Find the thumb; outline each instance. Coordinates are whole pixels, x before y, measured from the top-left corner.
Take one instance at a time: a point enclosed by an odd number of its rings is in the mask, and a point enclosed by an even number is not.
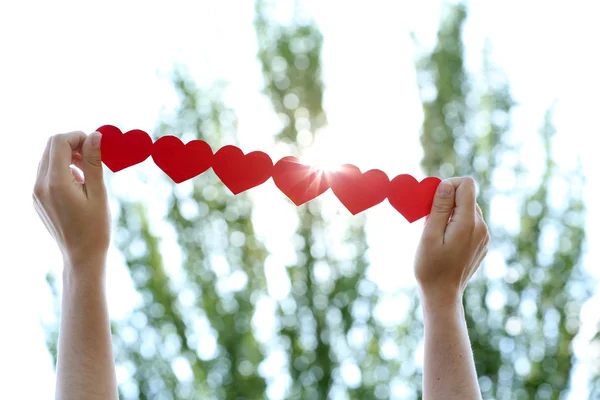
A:
[[[94,132],[86,138],[82,146],[82,170],[84,174],[85,186],[88,194],[95,195],[104,193],[103,168],[102,169],[100,144],[102,136],[99,132]]]
[[[443,180],[438,186],[435,195],[430,215],[425,226],[424,231],[435,237],[442,237],[444,233],[455,204],[455,190],[454,185],[447,180]]]

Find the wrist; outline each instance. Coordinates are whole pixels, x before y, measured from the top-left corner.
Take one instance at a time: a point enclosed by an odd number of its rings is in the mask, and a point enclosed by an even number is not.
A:
[[[105,254],[99,254],[101,255],[92,256],[85,258],[77,257],[69,257],[65,256],[63,260],[63,282],[74,282],[78,281],[104,283],[105,273],[106,258]]]
[[[447,289],[443,290],[427,290],[422,287],[419,287],[420,296],[423,309],[424,317],[431,316],[455,315],[457,313],[464,314],[464,311],[462,301],[462,292],[458,290]]]

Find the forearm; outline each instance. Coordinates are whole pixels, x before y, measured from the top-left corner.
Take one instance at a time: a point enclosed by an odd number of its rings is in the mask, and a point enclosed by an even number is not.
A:
[[[428,300],[427,296],[422,296],[423,304],[425,336],[425,346],[423,386],[423,400],[436,400],[440,399],[449,400],[458,399],[462,400],[481,399],[474,362],[464,315],[464,310],[460,299],[442,303],[442,304]]]
[[[110,328],[104,286],[103,273],[97,274],[86,274],[81,271],[92,270],[96,271],[103,270],[104,265],[92,265],[85,268],[73,268],[69,265],[65,265],[63,276],[63,292],[60,331],[58,349],[56,398],[60,400],[81,399],[118,399]]]

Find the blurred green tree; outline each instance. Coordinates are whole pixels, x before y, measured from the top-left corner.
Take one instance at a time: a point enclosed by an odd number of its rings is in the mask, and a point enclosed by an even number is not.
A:
[[[388,381],[399,371],[399,361],[386,359],[381,353],[382,337],[387,338],[389,329],[384,327],[374,318],[373,311],[378,301],[375,285],[365,275],[368,267],[366,238],[363,215],[345,219],[344,235],[336,235],[333,220],[338,223],[345,218],[337,213],[333,218],[322,212],[320,198],[297,208],[298,221],[297,240],[297,263],[287,267],[291,290],[288,297],[281,302],[278,315],[282,326],[280,333],[288,354],[288,369],[292,382],[288,397],[295,399],[325,399],[332,395],[345,395],[353,399],[386,398],[390,396]],[[296,8],[293,20],[289,25],[282,25],[271,16],[275,4],[258,0],[256,4],[255,25],[259,48],[258,57],[261,64],[265,83],[265,91],[284,126],[275,139],[288,145],[290,155],[301,156],[304,149],[310,146],[327,120],[322,104],[323,90],[321,75],[321,59],[322,35],[313,22],[299,17],[300,11]],[[358,377],[356,381],[345,379],[343,369],[354,372]],[[298,140],[299,135],[308,135],[311,140]]]
[[[252,327],[255,303],[266,288],[263,268],[266,252],[254,234],[251,219],[251,204],[247,194],[233,196],[211,171],[193,179],[190,190],[186,193],[172,187],[166,221],[173,227],[181,253],[182,278],[176,284],[164,268],[169,261],[160,250],[160,235],[155,232],[143,204],[131,204],[121,199],[119,221],[115,236],[116,243],[124,257],[137,291],[141,294],[142,302],[131,318],[116,327],[115,344],[118,361],[130,368],[132,380],[121,388],[132,392],[130,398],[193,398],[256,399],[265,398],[266,381],[258,375],[258,367],[264,356]],[[185,142],[195,139],[205,140],[216,149],[222,145],[235,143],[236,115],[222,104],[219,87],[209,91],[200,91],[183,73],[177,73],[174,80],[181,104],[171,123],[163,122],[156,131],[158,136],[176,133]],[[184,378],[175,374],[179,370],[189,370],[190,374]]]
[[[297,208],[296,262],[286,267],[291,292],[277,305],[276,340],[266,344],[257,337],[255,309],[261,298],[269,297],[263,265],[268,252],[253,232],[251,199],[246,193],[233,197],[210,170],[187,185],[171,185],[165,221],[171,231],[151,220],[144,204],[120,200],[115,238],[141,299],[129,319],[112,323],[117,363],[130,378],[119,387],[122,399],[193,399],[197,398],[266,399],[270,382],[259,366],[276,347],[286,353],[287,399],[323,399],[337,395],[353,399],[391,398],[394,386],[404,386],[405,398],[420,398],[420,376],[413,356],[422,336],[421,318],[414,291],[412,315],[399,327],[382,326],[372,312],[379,302],[376,285],[367,279],[368,260],[363,216],[350,218],[322,213],[320,198]],[[510,129],[510,112],[514,105],[505,77],[486,60],[482,74],[468,74],[464,64],[461,31],[467,16],[466,8],[462,4],[445,6],[434,50],[421,49],[417,60],[418,82],[422,96],[424,116],[422,135],[424,172],[436,176],[471,175],[481,184],[479,201],[493,233],[492,249],[503,256],[503,273],[490,275],[498,265],[488,261],[465,295],[467,319],[484,398],[558,399],[566,391],[573,364],[570,345],[578,329],[578,311],[589,292],[581,267],[584,209],[580,195],[581,173],[562,173],[552,159],[553,129],[550,110],[540,132],[541,150],[546,159],[540,181],[530,185],[528,166],[520,156],[519,142]],[[255,26],[266,93],[284,126],[275,139],[288,146],[291,155],[300,156],[327,121],[322,102],[321,57],[322,35],[313,22],[300,17],[285,26],[273,18],[269,5],[257,0]],[[237,142],[235,113],[221,102],[221,86],[201,91],[185,73],[177,72],[173,81],[181,102],[176,114],[159,125],[154,136],[176,134],[184,141],[203,139],[214,147]],[[175,235],[182,263],[163,256],[160,238],[168,233]],[[562,205],[556,205],[550,187],[563,181],[569,186]],[[499,218],[499,202],[514,201],[519,210],[515,215]],[[56,327],[48,327],[48,346],[55,355]],[[394,342],[398,356],[390,358],[381,348]],[[499,180],[508,175],[513,183],[510,189],[500,189]],[[503,222],[515,218],[519,229],[509,229]],[[344,224],[341,234],[333,228],[333,221]],[[347,379],[344,371],[351,371],[356,379]],[[50,286],[55,290],[54,278],[48,277]]]
[[[580,170],[567,172],[559,169],[554,160],[552,110],[548,111],[539,133],[540,146],[534,150],[540,153],[543,165],[534,165],[538,153],[526,158],[520,139],[511,129],[511,110],[515,106],[505,76],[489,63],[489,46],[486,47],[482,71],[476,75],[468,73],[465,66],[462,32],[467,15],[467,8],[461,3],[445,6],[435,48],[431,51],[422,51],[417,60],[418,82],[422,98],[424,117],[421,139],[424,152],[422,166],[427,174],[443,177],[470,175],[478,182],[480,204],[491,231],[491,254],[498,252],[501,258],[489,256],[482,269],[467,289],[465,297],[466,316],[482,391],[485,398],[506,399],[559,399],[566,394],[574,362],[571,345],[579,327],[579,310],[591,292],[580,262],[585,236],[584,229],[585,212],[582,196],[583,177]],[[540,178],[532,181],[536,169],[542,171]]]

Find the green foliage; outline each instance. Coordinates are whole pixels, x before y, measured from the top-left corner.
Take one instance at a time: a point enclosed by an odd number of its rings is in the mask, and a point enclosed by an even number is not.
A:
[[[328,220],[321,212],[319,198],[297,209],[299,224],[297,239],[302,244],[296,248],[298,263],[287,268],[292,290],[279,309],[279,317],[284,325],[281,332],[287,346],[289,361],[289,373],[293,382],[288,398],[301,399],[326,399],[331,394],[346,393],[350,398],[363,399],[389,396],[388,380],[398,372],[398,362],[385,360],[380,353],[381,337],[390,334],[373,318],[373,310],[378,300],[373,283],[364,277],[368,266],[366,258],[366,242],[363,219],[358,217],[345,221],[348,228],[344,237],[331,240],[326,239],[335,236]],[[258,57],[261,64],[265,83],[265,91],[284,125],[276,139],[289,145],[291,154],[302,155],[302,148],[297,142],[298,126],[308,126],[312,137],[327,123],[326,115],[322,107],[323,89],[321,78],[321,50],[323,38],[313,22],[301,23],[295,19],[289,26],[282,26],[270,18],[269,6],[258,0],[255,24],[259,47]],[[349,384],[342,379],[341,368],[349,363],[360,369],[361,381]],[[336,256],[334,251],[325,249],[340,246],[346,249],[343,256]],[[319,271],[327,271],[328,279],[319,278]],[[346,217],[335,216],[337,223]],[[376,370],[383,378],[377,377]]]
[[[143,204],[130,204],[122,200],[116,238],[117,245],[124,256],[137,290],[142,296],[142,303],[129,321],[118,327],[120,334],[115,335],[118,359],[135,372],[127,388],[135,399],[138,392],[142,398],[192,398],[263,399],[266,382],[258,373],[258,366],[265,356],[253,333],[252,323],[255,302],[265,290],[263,265],[266,253],[261,243],[256,239],[250,219],[251,205],[247,195],[232,196],[211,171],[193,180],[189,194],[172,188],[166,220],[175,230],[182,258],[181,271],[183,278],[176,284],[165,268],[167,261],[161,253],[159,235],[154,234]],[[172,124],[164,122],[157,131],[159,136],[181,132],[183,140],[202,139],[216,147],[233,141],[235,128],[234,114],[219,101],[220,93],[200,92],[183,74],[179,73],[173,78],[182,103]],[[188,365],[193,375],[187,381],[180,381],[174,373],[174,362]],[[216,347],[214,352],[205,353],[213,341]],[[124,330],[132,340],[124,341]],[[231,285],[233,279],[242,284]]]
[[[42,325],[45,331],[45,338],[46,346],[50,354],[53,364],[56,365],[57,360],[58,340],[59,328],[58,324],[47,323]],[[60,308],[59,294],[57,288],[56,276],[51,272],[46,273],[46,280],[53,297],[53,302],[54,314],[58,315]]]
[[[412,312],[400,327],[383,326],[373,315],[380,300],[375,284],[367,279],[368,263],[364,218],[324,215],[320,198],[297,208],[298,229],[292,238],[297,261],[285,267],[291,292],[277,303],[274,338],[267,343],[258,337],[257,304],[269,296],[264,268],[267,251],[254,233],[251,198],[245,193],[233,197],[211,171],[177,187],[166,179],[158,184],[169,187],[168,208],[162,226],[150,218],[146,203],[120,199],[115,238],[140,299],[129,319],[113,322],[116,362],[131,378],[120,387],[121,399],[265,399],[272,379],[290,378],[286,399],[323,399],[344,393],[350,399],[391,398],[392,387],[405,386],[404,399],[420,397],[421,377],[413,357],[423,334],[416,293],[411,292]],[[422,166],[426,174],[441,176],[472,175],[480,185],[479,202],[490,226],[492,251],[502,254],[504,273],[489,277],[492,266],[489,262],[469,286],[465,297],[466,315],[484,398],[559,399],[566,391],[572,367],[571,343],[578,330],[578,312],[590,292],[580,266],[585,211],[581,199],[581,173],[562,173],[552,160],[552,111],[548,112],[539,136],[545,160],[542,177],[531,186],[518,139],[511,133],[510,114],[514,105],[506,79],[484,57],[484,72],[474,75],[465,70],[461,34],[468,10],[461,4],[446,6],[434,50],[421,52],[416,63],[424,116],[421,140],[424,151]],[[291,155],[301,156],[304,149],[297,139],[300,126],[313,138],[328,122],[322,103],[321,52],[323,37],[313,22],[296,18],[287,26],[273,20],[270,6],[259,0],[256,4],[255,28],[265,93],[283,125],[275,140],[287,144]],[[199,90],[185,73],[177,72],[172,80],[181,102],[175,114],[161,123],[155,135],[179,135],[183,141],[205,139],[213,148],[237,142],[235,113],[221,102],[222,86]],[[275,349],[286,353],[285,369],[275,378],[266,376],[261,367]],[[497,200],[515,201],[519,214],[499,219]],[[556,206],[550,188],[556,182],[567,182],[568,190],[562,206]],[[174,236],[181,261],[164,251],[162,238]],[[358,370],[360,378],[353,383],[343,379],[343,369]],[[499,190],[498,177],[511,175],[511,189]],[[48,346],[55,357],[56,328],[48,333]],[[513,216],[519,229],[509,229],[504,222]],[[498,308],[490,299],[500,294],[504,303]],[[394,346],[394,357],[382,350]]]
[[[585,237],[583,227],[585,212],[581,197],[582,176],[580,171],[566,172],[558,169],[552,158],[554,129],[552,123],[552,110],[548,111],[540,133],[540,151],[546,159],[541,178],[533,185],[525,185],[531,173],[532,160],[524,160],[517,138],[510,131],[510,112],[514,105],[507,82],[501,72],[489,65],[486,51],[482,76],[469,76],[465,70],[461,34],[466,15],[466,8],[461,4],[447,7],[434,51],[421,55],[417,63],[425,117],[421,139],[424,150],[423,167],[428,174],[445,177],[468,175],[473,176],[480,186],[479,203],[488,221],[492,237],[490,250],[502,253],[506,270],[499,279],[486,277],[487,268],[469,285],[465,296],[466,316],[484,398],[558,399],[567,392],[573,361],[571,343],[578,330],[579,311],[582,303],[589,295],[589,288],[581,268],[581,255]],[[506,211],[492,206],[499,199],[517,202],[519,212],[518,229],[510,231],[505,223],[511,220]],[[556,183],[568,185],[563,206],[554,206],[556,195],[548,190]],[[490,297],[500,293],[504,299],[504,307],[490,307]],[[499,190],[496,182],[508,174],[511,189]]]

